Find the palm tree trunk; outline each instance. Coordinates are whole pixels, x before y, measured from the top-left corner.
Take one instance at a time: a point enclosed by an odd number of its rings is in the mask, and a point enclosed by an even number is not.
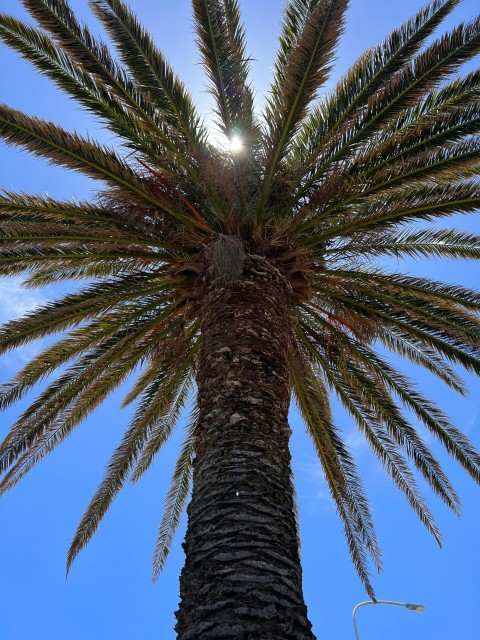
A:
[[[288,308],[288,284],[277,269],[260,256],[249,256],[245,261],[242,276],[225,286],[210,285],[205,292],[202,322],[203,341],[197,377],[200,418],[196,439],[192,498],[188,508],[188,527],[184,546],[186,561],[180,580],[181,599],[176,628],[179,640],[239,639],[250,640],[314,640],[302,592],[302,582],[290,465],[288,411],[290,398],[288,364],[291,325]]]

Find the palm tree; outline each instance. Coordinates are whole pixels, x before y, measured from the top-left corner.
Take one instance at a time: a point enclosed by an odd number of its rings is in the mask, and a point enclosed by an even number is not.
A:
[[[1,493],[9,490],[133,372],[138,374],[123,404],[137,403],[133,417],[79,525],[68,555],[67,568],[92,537],[117,493],[128,480],[138,481],[172,432],[194,389],[197,401],[186,426],[154,552],[154,577],[161,572],[192,484],[177,630],[178,638],[314,639],[303,598],[294,494],[290,467],[288,410],[292,393],[310,434],[343,525],[352,559],[370,597],[369,558],[379,570],[381,559],[369,508],[354,461],[332,418],[329,393],[335,393],[423,524],[440,543],[440,533],[416,484],[412,465],[455,513],[460,501],[448,478],[403,409],[412,412],[478,483],[480,479],[480,457],[465,435],[385,357],[386,349],[421,365],[461,394],[466,390],[452,364],[480,374],[479,323],[480,293],[387,269],[382,257],[429,256],[471,259],[480,257],[480,238],[472,234],[425,225],[436,218],[474,211],[480,204],[480,71],[453,78],[460,66],[480,51],[480,18],[456,28],[429,44],[425,42],[461,0],[435,0],[360,58],[327,96],[317,97],[330,72],[349,0],[288,0],[271,88],[262,116],[256,117],[243,29],[236,0],[193,0],[194,20],[203,63],[215,103],[216,124],[230,146],[215,146],[186,89],[133,13],[121,0],[90,0],[90,6],[115,45],[119,60],[75,16],[65,0],[22,0],[40,28],[1,14],[0,37],[119,137],[115,150],[5,106],[0,106],[0,134],[8,142],[103,183],[94,202],[60,201],[44,196],[5,192],[0,197],[0,276],[25,275],[29,287],[80,279],[82,288],[5,325],[0,334],[1,353],[51,334],[64,334],[1,388],[0,407],[6,408],[55,371],[60,372],[16,422],[0,447]]]

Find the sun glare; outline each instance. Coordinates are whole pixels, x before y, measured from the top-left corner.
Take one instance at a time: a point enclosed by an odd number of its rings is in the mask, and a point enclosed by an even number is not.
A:
[[[244,147],[243,142],[240,136],[236,134],[234,134],[230,139],[229,141],[230,149],[233,153],[238,153],[242,151]]]

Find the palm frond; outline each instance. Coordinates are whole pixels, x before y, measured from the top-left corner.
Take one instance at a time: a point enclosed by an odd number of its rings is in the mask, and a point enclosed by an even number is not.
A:
[[[435,325],[427,321],[407,318],[401,309],[395,309],[372,298],[362,301],[342,294],[330,292],[331,298],[341,301],[346,307],[350,307],[360,312],[366,319],[371,318],[381,319],[382,325],[399,332],[434,350],[454,364],[460,364],[468,371],[480,373],[480,360],[478,349],[467,348],[454,334],[450,334],[447,329],[439,331]],[[383,334],[380,329],[378,338]]]
[[[374,93],[379,89],[413,57],[426,40],[453,9],[458,5],[460,0],[436,0],[421,9],[416,15],[396,29],[378,45],[366,51],[339,82],[330,97],[313,112],[305,128],[302,142],[307,141],[310,149],[333,133],[361,107],[366,104]]]
[[[269,197],[274,176],[279,164],[288,151],[288,146],[307,112],[308,107],[320,87],[327,80],[332,64],[332,58],[343,29],[345,13],[348,5],[348,0],[322,0],[310,4],[309,9],[304,11],[304,19],[295,42],[292,46],[283,66],[279,60],[276,69],[282,68],[272,89],[264,117],[269,130],[266,140],[265,175],[262,192],[257,209],[258,216],[262,213]]]
[[[207,134],[193,105],[191,98],[163,55],[153,42],[149,34],[140,24],[134,13],[120,0],[93,0],[89,3],[95,15],[99,18],[118,49],[123,63],[128,69],[136,88],[146,93],[153,104],[162,114],[170,126],[183,137],[192,154],[201,152],[206,145]]]
[[[111,503],[124,484],[144,446],[151,430],[162,418],[169,409],[177,393],[178,387],[185,372],[191,365],[190,358],[185,358],[178,369],[178,357],[172,362],[167,361],[161,369],[157,378],[144,393],[136,410],[130,426],[125,435],[120,445],[115,451],[108,465],[106,474],[85,512],[78,527],[70,547],[67,558],[67,574],[74,559],[89,541],[94,534]],[[171,431],[165,434],[165,440],[170,436]],[[170,424],[171,429],[176,425]]]
[[[131,111],[94,76],[85,72],[72,62],[69,56],[56,46],[47,35],[26,23],[7,15],[0,15],[0,36],[5,43],[20,54],[70,96],[76,100],[92,113],[102,119],[112,131],[121,137],[127,146],[153,160],[164,154],[165,140],[157,132],[157,136],[152,135],[152,131],[139,118],[132,115]]]
[[[391,398],[389,390],[385,385],[390,384],[395,380],[397,388],[403,385],[404,379],[392,368],[381,362],[370,350],[364,349],[364,353],[368,353],[369,359],[362,359],[366,371],[344,360],[343,365],[348,370],[351,377],[355,377],[356,386],[366,399],[371,409],[385,425],[391,437],[403,448],[435,492],[449,508],[459,515],[460,501],[450,482],[432,453],[414,429],[405,419]]]
[[[368,177],[373,186],[367,186],[363,195],[368,196],[372,193],[376,193],[403,185],[411,184],[420,181],[447,180],[453,182],[476,176],[480,171],[480,136],[473,136],[464,141],[444,144],[441,148],[421,152],[406,158],[402,158],[390,163],[381,170]]]
[[[323,345],[323,335],[312,331],[308,322],[305,329],[313,338],[315,349],[326,349],[329,359],[335,359],[336,366],[357,390],[363,398],[365,404],[379,422],[384,424],[390,434],[414,461],[415,465],[433,489],[454,512],[459,513],[460,502],[450,482],[428,448],[417,433],[405,419],[392,399],[390,394],[391,390],[408,395],[411,385],[407,378],[390,366],[373,351],[353,338],[346,335],[332,324],[310,311],[328,337],[328,346]]]
[[[205,224],[201,224],[193,217],[177,212],[166,203],[153,195],[144,181],[113,151],[81,137],[75,133],[69,133],[52,123],[29,116],[0,104],[0,134],[8,143],[22,146],[34,154],[46,158],[51,162],[85,174],[90,177],[105,181],[121,194],[145,207],[153,207],[170,215],[187,226],[199,226],[205,230]]]
[[[168,411],[151,431],[140,456],[132,472],[131,477],[131,482],[137,482],[149,468],[168,436],[172,431],[177,423],[181,414],[184,409],[187,402],[193,385],[192,370],[187,370],[179,384],[175,398],[171,404]]]
[[[385,287],[389,286],[398,291],[399,295],[403,295],[405,291],[411,294],[418,293],[422,296],[430,296],[435,300],[443,300],[449,302],[458,307],[477,311],[480,310],[480,293],[475,290],[453,284],[449,284],[425,278],[414,277],[414,276],[377,269],[341,269],[335,270],[335,275],[339,277],[345,276],[365,282],[371,281],[378,282]]]
[[[138,92],[128,76],[115,61],[110,54],[106,45],[93,36],[86,25],[79,23],[70,6],[66,0],[22,0],[24,6],[43,29],[50,34],[57,44],[84,73],[90,74],[101,82],[155,132],[159,128],[154,111],[145,96]]]
[[[437,352],[418,341],[395,330],[383,326],[379,338],[385,344],[393,351],[412,362],[421,366],[436,376],[460,394],[467,395],[466,387],[462,380]],[[304,312],[308,313],[308,321],[310,329],[318,327],[316,335],[326,332],[326,342],[331,339],[332,333],[336,335],[337,339],[342,338],[342,345],[352,350],[354,344],[359,343],[352,328],[347,323],[340,329],[335,326],[341,324],[339,316],[332,316],[324,312],[320,314],[317,306],[309,304],[297,308],[298,316],[305,321]],[[345,342],[344,333],[351,334],[351,338]]]
[[[137,305],[140,298],[145,295],[142,306],[152,307],[158,310],[170,299],[169,293],[161,291],[167,287],[154,279],[152,284],[147,277],[141,275],[133,279],[129,277],[120,278],[110,283],[104,283],[93,285],[78,293],[70,294],[54,302],[49,303],[28,313],[22,318],[11,321],[5,325],[0,333],[0,343],[2,352],[28,342],[72,327],[103,314],[116,306],[123,307],[130,302]],[[150,293],[154,296],[151,300],[146,296]],[[132,313],[136,310],[132,305]],[[140,289],[145,286],[144,292]]]
[[[33,359],[7,383],[0,387],[0,409],[4,409],[21,398],[38,382],[69,361],[88,351],[94,346],[98,346],[126,327],[134,330],[137,323],[154,309],[158,310],[162,301],[158,299],[143,301],[139,305],[140,294],[130,297],[131,305],[126,305],[126,299],[122,299],[122,306],[109,300],[112,310],[108,312],[103,311],[85,325],[69,333],[67,337],[50,346]],[[173,322],[168,328],[172,331]],[[169,308],[165,313],[170,313]],[[149,292],[145,290],[144,295]],[[167,301],[166,297],[163,302]]]
[[[363,396],[363,391],[352,384],[352,380],[345,379],[341,372],[333,372],[330,367],[329,379],[341,402],[357,423],[360,429],[364,434],[373,451],[386,469],[393,481],[406,498],[412,509],[416,514],[441,547],[441,536],[433,517],[419,491],[413,475],[407,463],[395,443],[378,420],[375,414],[366,406]]]
[[[371,96],[363,108],[358,110],[352,118],[345,122],[328,141],[322,138],[322,146],[310,147],[309,160],[305,157],[305,167],[306,171],[313,167],[311,174],[297,196],[299,198],[313,186],[333,163],[346,158],[362,142],[386,126],[404,110],[423,100],[428,93],[457,70],[462,64],[476,55],[480,49],[480,17],[467,24],[462,24],[435,42],[386,80],[380,89]],[[317,114],[317,120],[315,124],[320,125],[322,117]]]
[[[471,213],[480,207],[480,186],[478,181],[472,180],[459,183],[437,182],[400,187],[389,193],[370,197],[363,202],[338,211],[329,225],[322,225],[324,230],[305,237],[301,244],[312,246],[318,243],[323,243],[337,237],[361,231],[386,229],[391,226],[410,222],[429,221],[459,213]],[[315,214],[297,227],[297,234],[314,227],[328,215],[325,211]]]
[[[398,160],[408,159],[420,152],[433,151],[440,147],[445,143],[449,143],[465,141],[468,136],[478,134],[480,129],[480,104],[478,100],[470,103],[468,96],[464,96],[466,104],[459,106],[446,105],[445,110],[436,108],[429,112],[418,114],[419,109],[415,108],[402,113],[389,127],[371,139],[365,144],[360,146],[355,159],[352,164],[350,176],[362,174],[367,176]]]
[[[381,558],[369,509],[354,462],[331,422],[330,407],[326,390],[299,350],[292,362],[291,374],[294,392],[303,419],[308,429],[324,471],[325,477],[338,512],[343,521],[351,555],[357,570],[369,594],[374,598],[374,593],[368,574],[365,551],[370,554],[378,570],[381,570]]]
[[[163,570],[183,511],[187,500],[192,478],[192,465],[194,453],[194,438],[199,416],[199,410],[195,409],[191,411],[189,422],[185,429],[185,435],[176,463],[169,490],[166,497],[164,509],[155,545],[152,567],[152,578],[155,582]]]
[[[138,366],[151,354],[155,351],[165,335],[157,329],[163,325],[158,317],[141,319],[135,327],[123,327],[91,350],[78,360],[58,379],[48,387],[17,421],[0,447],[0,470],[4,471],[17,458],[24,452],[23,457],[9,473],[0,487],[6,490],[10,488],[33,466],[39,462],[56,446],[92,411]]]
[[[437,257],[475,260],[480,258],[480,236],[470,233],[459,231],[455,229],[406,229],[398,232],[390,232],[378,240],[369,240],[368,236],[363,239],[353,239],[341,247],[328,249],[326,253],[334,255],[340,253],[355,256],[359,255],[386,256],[401,258],[405,256],[414,257]]]
[[[8,382],[0,386],[0,408],[4,409],[20,399],[36,384],[66,363],[74,359],[112,337],[119,330],[119,323],[113,323],[111,317],[102,322],[92,322],[87,326],[70,333],[68,338],[61,340],[44,350],[26,365]]]
[[[4,191],[0,196],[0,219],[3,227],[9,225],[60,225],[77,227],[81,225],[83,229],[103,234],[108,233],[113,237],[123,235],[128,230],[129,234],[142,232],[143,228],[135,227],[108,209],[89,202],[73,201],[62,202],[49,197]]]
[[[66,0],[23,0],[24,6],[37,21],[51,36],[61,50],[87,78],[93,78],[97,85],[105,88],[106,95],[115,97],[130,115],[130,121],[140,135],[140,151],[155,160],[155,154],[150,153],[152,142],[158,142],[157,147],[160,151],[162,147],[181,169],[189,174],[195,181],[199,180],[191,154],[187,153],[185,148],[179,149],[179,140],[170,126],[166,126],[151,101],[149,93],[134,83],[127,73],[115,61],[110,54],[107,46],[93,36],[86,25],[79,23]]]
[[[258,145],[258,130],[253,113],[253,95],[248,80],[249,62],[245,49],[245,33],[240,21],[239,9],[237,0],[193,0],[194,18],[202,60],[208,76],[212,93],[216,104],[217,124],[229,139],[236,134],[241,136],[247,147]]]

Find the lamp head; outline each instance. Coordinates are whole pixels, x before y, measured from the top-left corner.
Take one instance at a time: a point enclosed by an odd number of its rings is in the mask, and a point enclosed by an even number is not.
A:
[[[420,613],[425,611],[425,606],[421,604],[414,604],[409,603],[405,604],[405,607],[410,610],[415,611]]]

